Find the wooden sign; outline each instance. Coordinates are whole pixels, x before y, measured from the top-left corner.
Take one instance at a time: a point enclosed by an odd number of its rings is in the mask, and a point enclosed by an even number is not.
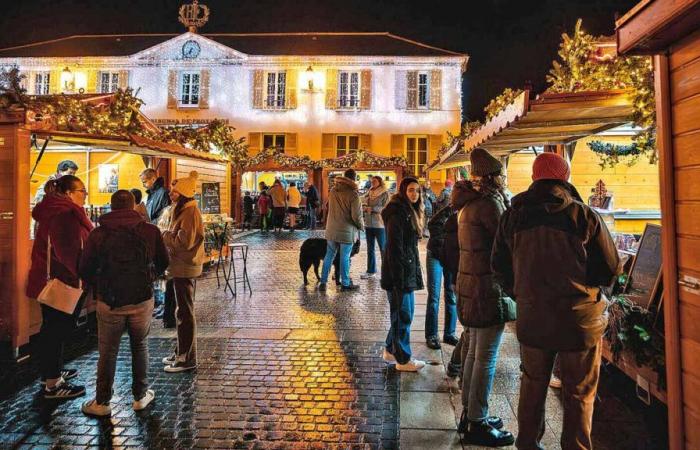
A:
[[[651,224],[647,224],[632,266],[630,272],[626,288],[626,292],[629,299],[642,308],[649,309],[660,284],[661,272],[661,226]]]
[[[205,214],[220,214],[221,209],[220,204],[220,182],[203,182],[201,192],[201,211]]]

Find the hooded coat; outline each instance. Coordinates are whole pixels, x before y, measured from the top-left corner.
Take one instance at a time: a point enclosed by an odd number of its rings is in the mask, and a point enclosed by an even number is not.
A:
[[[528,346],[545,349],[567,351],[578,351],[591,348],[598,343],[607,326],[607,303],[598,286],[609,286],[621,271],[620,261],[614,242],[600,216],[583,202],[575,188],[567,182],[552,180],[540,180],[533,183],[527,191],[514,197],[511,208],[502,218],[493,248],[492,261],[493,270],[503,286],[516,300],[518,318],[516,328],[519,341]]]
[[[170,199],[168,194],[168,190],[164,187],[164,177],[158,177],[151,189],[146,190],[147,193],[146,208],[151,223],[156,224],[161,213],[170,203]]]
[[[460,254],[456,286],[458,297],[457,307],[459,320],[465,327],[484,328],[504,323],[508,320],[508,300],[504,292],[494,278],[490,264],[491,252],[499,221],[506,208],[503,198],[497,191],[477,191],[470,182],[461,182],[456,184],[452,196],[456,205],[463,205],[458,215],[458,235]]]
[[[174,209],[173,215],[167,231],[163,232],[163,239],[169,252],[170,262],[167,271],[168,275],[174,278],[195,278],[201,275],[204,258],[204,230],[202,216],[195,200],[189,200],[176,217]]]
[[[281,183],[276,183],[268,190],[268,194],[271,198],[273,207],[278,208],[282,207],[286,207],[287,203],[287,194],[284,188]]]
[[[77,205],[66,197],[54,194],[49,194],[33,208],[32,216],[38,223],[37,230],[32,250],[31,262],[26,293],[29,298],[36,298],[46,285],[47,279],[47,249],[49,236],[51,241],[51,276],[75,288],[80,286],[78,268],[82,249],[93,227],[83,208]]]
[[[357,185],[354,181],[344,177],[336,177],[334,188],[329,192],[328,210],[325,235],[327,240],[343,243],[354,243],[358,238],[359,231],[364,229],[362,214],[362,208]]]
[[[364,223],[366,228],[384,228],[384,224],[380,213],[383,209],[389,200],[389,194],[387,190],[384,186],[379,186],[378,188],[370,190],[364,197],[365,205],[371,209],[370,212],[364,212]]]
[[[385,250],[382,255],[381,278],[381,287],[387,291],[396,290],[403,292],[410,292],[423,289],[424,287],[418,250],[418,233],[415,228],[412,219],[411,205],[399,195],[395,193],[381,213],[386,231],[386,243]]]

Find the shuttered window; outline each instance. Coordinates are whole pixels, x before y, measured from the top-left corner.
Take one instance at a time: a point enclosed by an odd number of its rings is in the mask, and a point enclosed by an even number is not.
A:
[[[420,177],[427,162],[428,144],[428,136],[408,136],[406,139],[406,156],[408,168],[408,172],[415,177]]]
[[[49,89],[50,85],[50,72],[36,72],[34,75],[34,95],[48,95],[50,91]]]
[[[98,87],[100,93],[110,93],[115,92],[119,89],[120,85],[120,81],[119,72],[100,72],[99,83]]]
[[[180,96],[179,100],[180,106],[198,106],[200,99],[200,72],[191,72],[182,72],[180,78]]]
[[[339,108],[356,108],[360,106],[360,73],[357,72],[339,71],[338,86],[338,104]]]
[[[267,84],[265,104],[267,108],[276,109],[286,108],[286,100],[285,96],[286,88],[286,72],[267,72]]]
[[[428,72],[418,72],[418,96],[417,107],[420,109],[425,109],[429,108],[430,89],[429,86],[429,76]]]
[[[336,135],[336,156],[339,157],[344,156],[348,154],[357,152],[359,148],[360,139],[359,135]]]
[[[285,134],[263,134],[263,149],[267,149],[269,148],[276,147],[284,150],[286,137]]]

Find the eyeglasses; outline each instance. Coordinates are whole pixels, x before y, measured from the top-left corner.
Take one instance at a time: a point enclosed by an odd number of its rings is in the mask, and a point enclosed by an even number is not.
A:
[[[88,191],[85,189],[78,189],[76,190],[72,190],[72,192],[81,192],[85,194],[86,195],[88,195]]]

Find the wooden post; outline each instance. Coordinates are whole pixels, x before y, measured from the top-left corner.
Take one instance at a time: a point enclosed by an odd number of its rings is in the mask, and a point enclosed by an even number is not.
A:
[[[231,215],[237,224],[241,224],[242,220],[241,195],[241,190],[242,178],[244,173],[241,169],[237,169],[231,166],[230,175],[231,193],[230,197]]]

